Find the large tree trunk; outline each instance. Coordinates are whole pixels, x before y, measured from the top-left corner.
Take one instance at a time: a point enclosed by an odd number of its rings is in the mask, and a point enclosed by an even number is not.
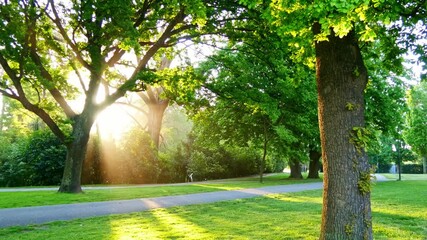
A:
[[[303,177],[301,173],[301,165],[298,159],[292,158],[289,163],[290,169],[290,178],[297,179],[302,179]]]
[[[153,142],[157,150],[159,149],[160,143],[160,133],[162,126],[162,124],[164,113],[169,103],[168,99],[163,100],[155,99],[158,101],[154,101],[147,103],[149,108],[148,115],[148,131]]]
[[[336,37],[332,31],[328,41],[317,42],[315,46],[316,54],[316,75],[318,87],[318,103],[320,132],[324,173],[324,185],[322,219],[320,239],[372,239],[371,209],[370,202],[370,168],[366,154],[363,148],[363,139],[356,137],[353,132],[357,131],[364,135],[364,99],[363,95],[367,80],[367,72],[363,62],[361,54],[354,31],[342,38]],[[316,35],[320,30],[320,25],[316,24],[313,29]]]
[[[139,95],[144,101],[148,106],[149,110],[148,113],[148,131],[152,140],[155,145],[157,151],[160,145],[160,134],[164,113],[169,103],[169,99],[161,96],[164,92],[162,87],[153,87],[147,84],[146,94],[140,92]],[[170,67],[172,60],[163,55],[160,65],[159,70],[163,70]]]
[[[86,153],[90,132],[93,123],[94,113],[87,113],[75,117],[73,125],[72,140],[67,146],[67,154],[65,163],[64,172],[59,191],[60,192],[77,193],[82,192],[81,185],[81,180],[82,168]]]
[[[309,163],[309,170],[308,177],[306,178],[317,179],[319,178],[319,176],[320,160],[321,156],[321,152],[320,152],[316,150],[310,150],[309,155],[310,162]]]

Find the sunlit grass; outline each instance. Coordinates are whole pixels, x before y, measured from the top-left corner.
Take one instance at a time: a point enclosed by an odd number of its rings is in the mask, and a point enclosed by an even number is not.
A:
[[[0,229],[0,239],[134,239],[300,239],[318,239],[321,219],[321,189],[307,192],[283,194],[274,194],[263,197],[180,207],[128,214],[52,223],[29,227],[20,227]],[[373,188],[372,202],[374,239],[426,239],[427,233],[427,181],[407,181],[399,182],[377,182]]]
[[[401,174],[401,179],[404,180],[427,180],[427,174]],[[393,179],[397,180],[399,176],[398,175],[398,174],[385,173],[381,173],[381,175],[382,175],[388,179]]]
[[[374,227],[373,227],[376,234],[376,239],[426,239],[427,233],[427,181],[409,181],[397,182],[394,181],[390,182],[385,182],[377,183],[378,186],[374,188],[372,200],[372,207]]]
[[[144,187],[117,188],[100,190],[87,190],[82,194],[61,194],[54,191],[15,192],[0,192],[0,208],[7,208],[33,206],[61,204],[104,201],[155,197],[177,195],[228,190],[235,190],[249,188],[257,188],[267,186],[301,183],[317,182],[322,180],[292,180],[288,179],[288,174],[279,174],[272,176],[266,177],[263,183],[259,183],[258,178],[236,179],[207,182],[203,182],[187,185],[163,185]]]

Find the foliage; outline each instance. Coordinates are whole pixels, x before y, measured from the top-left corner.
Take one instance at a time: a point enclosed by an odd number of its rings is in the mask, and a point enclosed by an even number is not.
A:
[[[162,139],[162,144],[160,147],[160,152],[166,152],[169,150],[174,150],[186,139],[192,128],[193,124],[186,114],[183,108],[179,106],[175,105],[171,105],[166,109],[164,119],[162,125],[162,129],[161,133]]]
[[[409,145],[411,145],[412,149],[416,152],[422,157],[427,157],[427,92],[427,82],[425,81],[419,84],[411,89],[408,94],[408,102],[409,112],[406,119],[407,128],[404,134],[406,140]]]
[[[371,179],[371,175],[369,171],[368,172],[360,173],[359,175],[359,179],[357,184],[358,186],[358,188],[362,195],[370,194],[372,186]]]
[[[353,128],[350,134],[351,135],[350,140],[350,141],[355,147],[359,154],[366,149],[369,141],[370,140],[369,135],[371,134],[370,131],[365,128],[361,127],[353,127]]]
[[[257,167],[260,157],[259,153],[250,148],[228,147],[220,146],[217,148],[204,148],[200,147],[193,152],[191,162],[189,166],[190,172],[194,172],[195,179],[199,180],[228,178],[233,177],[241,177],[255,174],[259,171]]]
[[[365,114],[367,129],[372,132],[368,145],[368,152],[373,153],[380,153],[379,148],[381,149],[379,135],[384,139],[388,137],[396,139],[400,139],[401,131],[404,127],[404,117],[407,111],[407,106],[405,102],[405,93],[407,86],[402,79],[409,79],[408,69],[404,69],[402,65],[396,64],[391,65],[385,54],[378,53],[384,49],[388,49],[383,46],[378,46],[382,43],[374,43],[366,48],[363,53],[369,74],[369,78],[367,86],[365,90]]]
[[[204,132],[198,132],[193,130],[187,141],[183,141],[181,146],[178,146],[177,150],[173,152],[165,159],[168,164],[167,167],[161,170],[168,172],[172,182],[183,181],[187,180],[187,175],[192,174],[193,180],[198,181],[225,178],[248,176],[256,173],[260,156],[258,151],[247,147],[241,147],[221,144],[219,145],[214,144],[205,138]]]
[[[32,186],[55,185],[59,185],[62,175],[66,153],[66,147],[48,130],[44,129],[33,132],[28,138],[22,138],[16,142],[12,143],[10,147],[2,150],[8,152],[0,160],[1,165],[0,170],[1,174],[0,183],[1,186]]]
[[[127,133],[124,139],[118,147],[119,152],[114,164],[115,164],[115,172],[111,172],[117,177],[113,177],[107,182],[128,183],[156,183],[159,175],[159,168],[157,160],[158,157],[151,139],[149,135],[144,131],[138,128]]]
[[[187,144],[182,141],[182,145],[178,145],[175,151],[169,151],[166,153],[159,153],[160,160],[159,164],[160,166],[159,183],[164,183],[173,182],[171,183],[180,182],[184,182],[188,181],[188,166],[190,161],[191,161],[188,155]]]
[[[275,155],[282,159],[292,157],[302,161],[307,158],[307,145],[318,145],[318,138],[315,90],[310,69],[295,65],[289,58],[290,54],[278,36],[267,31],[260,21],[258,32],[251,37],[246,38],[240,43],[218,52],[201,65],[201,70],[207,78],[205,87],[210,93],[209,100],[210,108],[204,110],[196,120],[202,125],[206,124],[206,135],[212,136],[218,142],[243,146],[253,146],[259,149],[266,149],[267,155]]]
[[[155,183],[157,182],[161,167],[159,162],[158,155],[151,138],[147,132],[138,127],[134,127],[127,132],[123,134],[122,138],[118,141],[114,140],[111,136],[100,135],[99,132],[92,134],[85,160],[82,181],[85,184],[132,184]]]
[[[398,2],[386,0],[382,1],[365,1],[361,0],[349,1],[334,0],[330,1],[270,1],[242,0],[249,8],[263,9],[263,17],[269,21],[275,30],[289,42],[288,47],[293,54],[293,59],[304,63],[310,66],[314,63],[313,41],[324,41],[333,33],[341,38],[354,29],[360,42],[368,44],[378,41],[382,43],[381,53],[387,60],[386,64],[394,65],[393,69],[399,66],[402,61],[400,56],[404,51],[411,50],[418,55],[421,61],[426,61],[426,47],[423,43],[427,33],[421,26],[426,24],[426,10],[424,1],[412,1]],[[314,23],[320,23],[320,34],[314,35],[312,29]],[[410,29],[417,29],[415,32]]]
[[[404,164],[401,166],[402,172],[402,173],[411,174],[422,174],[423,172],[423,165],[421,164]]]

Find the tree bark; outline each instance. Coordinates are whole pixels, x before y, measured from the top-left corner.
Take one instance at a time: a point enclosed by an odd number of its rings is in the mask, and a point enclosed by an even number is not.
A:
[[[4,118],[6,106],[4,105],[6,104],[5,99],[2,95],[1,97],[2,101],[0,116],[0,134],[2,133],[4,125]]]
[[[319,122],[324,172],[324,184],[322,218],[320,239],[372,239],[371,211],[369,186],[370,182],[370,168],[366,154],[360,141],[352,134],[356,129],[362,131],[365,124],[364,119],[364,90],[367,83],[367,71],[363,61],[354,31],[342,38],[337,36],[332,31],[328,41],[315,42],[316,58],[316,76],[318,88],[318,100]],[[315,34],[320,33],[320,24],[315,24],[313,28]]]
[[[302,179],[303,177],[301,173],[301,165],[298,159],[291,159],[289,163],[290,169],[291,170],[290,174],[290,178],[297,179]]]
[[[86,153],[90,132],[94,119],[95,114],[89,111],[87,111],[74,118],[72,136],[72,140],[67,146],[67,154],[64,168],[64,172],[60,187],[58,192],[77,193],[82,192],[81,185],[81,180],[82,168]]]
[[[261,161],[260,159],[259,172],[259,177],[260,183],[263,183],[263,177],[265,169],[266,158],[267,154],[268,140],[267,123],[265,119],[264,120],[263,125],[264,129],[263,148],[263,155]]]
[[[319,178],[319,174],[320,160],[322,153],[316,150],[310,150],[309,155],[310,162],[309,163],[309,170],[308,177],[306,178],[317,179]]]
[[[423,165],[423,174],[427,174],[427,157],[425,154],[423,157],[422,155]]]
[[[148,106],[149,110],[148,111],[148,131],[152,140],[155,145],[157,151],[160,145],[160,134],[164,113],[169,103],[169,98],[164,98],[160,95],[164,92],[162,87],[156,87],[147,86],[146,95],[143,93],[138,94],[144,101]],[[160,65],[159,70],[163,70],[170,67],[172,60],[167,58],[168,57],[163,56]]]
[[[147,103],[149,108],[148,113],[148,131],[153,142],[157,150],[159,149],[160,143],[160,132],[161,130],[164,113],[169,103],[169,99],[162,100],[156,99],[157,101],[153,100],[155,99],[149,99],[153,101],[151,101]]]

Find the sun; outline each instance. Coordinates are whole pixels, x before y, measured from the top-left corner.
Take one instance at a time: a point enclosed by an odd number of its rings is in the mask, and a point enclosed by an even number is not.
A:
[[[120,139],[123,134],[124,133],[130,130],[131,127],[135,125],[134,121],[130,115],[131,113],[125,106],[117,105],[113,104],[99,113],[96,119],[95,127],[100,128],[96,130],[98,130],[101,137],[112,137],[115,139]]]

